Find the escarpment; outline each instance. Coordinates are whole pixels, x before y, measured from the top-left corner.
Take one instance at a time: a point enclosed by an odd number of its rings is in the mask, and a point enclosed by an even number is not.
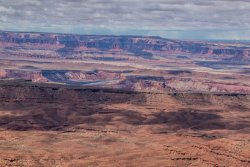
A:
[[[222,43],[214,43],[198,41],[189,41],[171,40],[153,36],[149,37],[133,36],[115,36],[81,35],[56,34],[42,33],[24,33],[4,32],[0,32],[0,41],[4,47],[4,43],[9,43],[22,45],[23,44],[39,45],[44,46],[45,44],[53,46],[54,44],[54,48],[59,47],[56,52],[63,57],[71,57],[83,53],[106,52],[110,51],[114,49],[129,53],[135,56],[139,56],[143,57],[147,59],[151,59],[155,53],[168,55],[174,54],[197,55],[204,57],[208,57],[212,58],[215,56],[223,60],[232,61],[236,61],[240,62],[249,61],[250,55],[250,49],[249,45],[245,44],[241,46],[232,44],[230,45],[226,45]]]

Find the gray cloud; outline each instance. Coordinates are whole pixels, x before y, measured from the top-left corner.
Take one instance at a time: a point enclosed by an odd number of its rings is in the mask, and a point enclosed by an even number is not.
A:
[[[99,29],[100,33],[104,32],[117,33],[127,32],[131,34],[133,30],[141,30],[142,33],[157,32],[172,32],[172,30],[192,31],[203,31],[218,30],[226,32],[245,30],[250,30],[250,0],[185,0],[0,0],[0,29],[9,30],[56,31],[65,32],[88,33],[90,29],[94,29],[93,33]]]

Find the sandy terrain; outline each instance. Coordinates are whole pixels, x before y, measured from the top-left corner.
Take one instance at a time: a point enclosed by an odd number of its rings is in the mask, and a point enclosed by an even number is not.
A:
[[[244,94],[178,93],[152,93],[134,92],[111,89],[68,87],[57,85],[36,84],[20,81],[1,81],[0,94],[0,166],[98,166],[200,166],[250,166],[250,160],[250,104],[250,96]]]

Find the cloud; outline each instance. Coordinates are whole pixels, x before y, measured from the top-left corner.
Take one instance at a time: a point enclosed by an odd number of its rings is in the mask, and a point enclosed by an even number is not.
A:
[[[247,0],[195,0],[17,0],[0,0],[0,28],[7,30],[18,30],[24,29],[27,31],[31,30],[42,31],[61,31],[81,33],[89,32],[91,28],[93,33],[103,32],[116,33],[122,33],[124,32],[133,34],[135,30],[138,34],[146,35],[150,32],[152,34],[169,32],[164,34],[175,34],[179,32],[201,32],[223,32],[224,36],[220,35],[220,38],[225,38],[227,32],[234,30],[233,34],[240,34],[235,31],[250,30],[250,2]],[[183,38],[188,35],[182,34]],[[214,31],[219,29],[221,31]]]
[[[10,15],[15,13],[15,10],[14,9],[3,6],[0,6],[0,12],[1,14],[5,14]]]

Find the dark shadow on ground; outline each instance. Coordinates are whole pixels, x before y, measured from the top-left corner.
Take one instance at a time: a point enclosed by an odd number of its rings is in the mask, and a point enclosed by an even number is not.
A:
[[[104,127],[107,125],[113,125],[115,116],[122,123],[130,125],[161,125],[166,126],[166,128],[172,127],[176,130],[188,129],[199,130],[212,130],[217,129],[240,130],[246,128],[250,128],[250,121],[240,121],[236,122],[225,121],[221,115],[221,110],[202,110],[190,108],[176,110],[167,112],[163,111],[155,111],[149,115],[128,109],[124,110],[120,109],[107,109],[108,104],[121,104],[128,103],[140,106],[147,104],[147,96],[151,94],[113,90],[91,89],[76,89],[61,87],[42,87],[35,85],[31,86],[27,86],[19,87],[18,86],[2,87],[3,90],[0,91],[1,98],[0,105],[0,129],[23,131],[32,130],[44,130],[63,131],[67,128],[85,124],[90,126],[95,125]],[[204,98],[202,102],[203,103],[207,102]],[[195,101],[196,97],[192,100],[189,101]]]
[[[181,110],[169,112],[165,112],[159,111],[149,116],[143,115],[139,112],[129,110],[123,110],[105,109],[104,106],[95,104],[88,106],[61,105],[63,104],[56,105],[52,104],[46,105],[47,104],[31,105],[25,106],[25,104],[15,104],[15,109],[13,107],[6,107],[13,112],[8,115],[0,116],[0,127],[4,129],[21,131],[32,130],[49,130],[62,131],[66,128],[73,127],[84,124],[92,126],[93,125],[105,127],[107,125],[113,124],[113,118],[118,117],[120,122],[130,125],[162,125],[167,127],[171,127],[175,128],[167,130],[180,130],[184,129],[203,130],[225,129],[232,130],[240,130],[246,128],[250,128],[250,122],[241,122],[233,123],[223,120],[223,117],[217,114],[218,110],[214,113],[201,111],[185,110],[186,111]]]

